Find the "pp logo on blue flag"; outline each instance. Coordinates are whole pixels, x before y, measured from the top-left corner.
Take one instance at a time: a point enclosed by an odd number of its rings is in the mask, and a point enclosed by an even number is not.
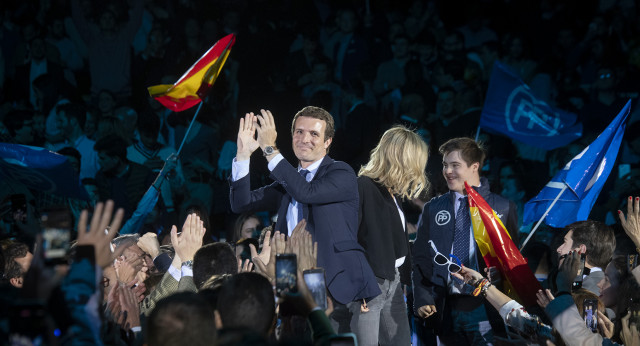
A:
[[[547,150],[551,150],[568,144],[582,135],[582,125],[578,123],[576,115],[550,106],[543,100],[536,97],[528,86],[514,73],[510,71],[508,67],[496,61],[494,65],[483,109],[481,114],[480,127],[490,132],[504,135],[526,144]]]
[[[522,135],[528,135],[535,131],[538,135],[554,136],[558,134],[562,124],[560,114],[552,109],[543,101],[536,99],[530,92],[526,86],[520,86],[513,90],[509,96],[506,104],[505,119],[508,130],[514,133]]]

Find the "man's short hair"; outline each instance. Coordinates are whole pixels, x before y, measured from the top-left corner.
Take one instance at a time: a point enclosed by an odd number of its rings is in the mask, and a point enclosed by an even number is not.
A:
[[[102,152],[106,153],[106,155],[113,157],[118,157],[123,161],[127,161],[127,147],[126,140],[120,136],[115,134],[109,134],[99,139],[98,139],[94,145],[94,150],[99,153]]]
[[[65,147],[57,151],[58,154],[65,156],[70,156],[78,160],[78,162],[81,162],[81,156],[80,152],[76,149],[72,147]]]
[[[298,112],[294,117],[292,122],[291,131],[293,136],[295,129],[295,124],[297,119],[302,116],[313,118],[325,121],[326,125],[325,129],[324,138],[325,142],[328,139],[333,138],[335,134],[335,127],[334,120],[332,116],[329,112],[322,108],[313,106],[307,106]]]
[[[2,281],[7,282],[13,278],[21,278],[25,274],[16,259],[22,258],[26,256],[28,252],[28,247],[26,244],[18,242],[12,242],[3,250],[4,258],[4,267]]]
[[[216,338],[216,332],[214,314],[205,300],[200,296],[193,292],[181,292],[172,295],[159,301],[149,317],[146,339],[149,346],[170,345],[177,345],[182,344],[192,346],[207,345],[211,345],[215,344]]]
[[[193,263],[193,277],[196,287],[199,289],[210,277],[225,274],[236,274],[238,270],[237,260],[233,249],[228,243],[216,242],[205,245],[198,249],[194,256]]]
[[[80,105],[72,103],[66,103],[57,106],[56,111],[58,114],[64,111],[64,116],[69,120],[76,119],[78,124],[81,129],[83,129],[86,121],[86,111],[84,107]]]
[[[138,234],[125,234],[127,235],[122,235],[117,237],[112,240],[112,243],[116,249],[123,246],[127,248],[132,245],[136,245],[140,237]]]
[[[608,226],[602,222],[591,220],[585,220],[572,223],[566,227],[567,231],[573,231],[571,236],[574,249],[583,244],[586,248],[587,261],[592,265],[601,268],[605,268],[612,258],[616,244],[616,240],[613,230]]]
[[[218,299],[217,310],[220,316],[224,328],[251,330],[266,336],[273,324],[275,315],[275,304],[272,287],[268,280],[263,276],[259,274],[251,272],[245,272],[234,275],[226,280],[219,292]]]
[[[467,166],[469,166],[477,162],[479,163],[479,171],[483,166],[486,156],[485,151],[479,143],[472,139],[467,137],[452,138],[439,147],[440,154],[444,156],[449,153],[459,150],[461,158],[466,162]]]

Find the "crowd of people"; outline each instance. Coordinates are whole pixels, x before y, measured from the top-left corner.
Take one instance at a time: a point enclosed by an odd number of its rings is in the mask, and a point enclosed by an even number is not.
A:
[[[107,344],[329,344],[346,340],[360,344],[498,344],[505,342],[640,344],[640,274],[634,268],[640,253],[640,206],[640,169],[640,112],[637,107],[640,60],[640,28],[637,3],[628,0],[583,2],[437,1],[237,1],[223,2],[135,0],[98,3],[85,0],[55,0],[30,2],[6,1],[0,7],[0,142],[41,147],[66,157],[75,172],[67,181],[85,188],[89,200],[57,196],[4,180],[0,187],[3,310],[0,334],[11,342]],[[524,206],[561,168],[596,138],[630,98],[632,113],[613,169],[587,220],[556,228],[542,225],[521,252],[543,288],[534,307],[510,298],[498,269],[485,265],[473,235],[464,182],[469,182],[497,213],[518,246],[534,225],[523,224]],[[545,103],[576,114],[583,127],[582,137],[565,147],[548,151],[478,128],[483,104],[495,61],[503,62]],[[217,40],[230,32],[238,35],[235,46],[195,120],[195,108],[175,114],[147,95],[147,86],[173,83]],[[272,290],[278,282],[277,257],[295,253],[297,292]],[[305,283],[305,271],[323,268],[328,300],[318,302]],[[572,286],[582,256],[585,270],[579,289]]]

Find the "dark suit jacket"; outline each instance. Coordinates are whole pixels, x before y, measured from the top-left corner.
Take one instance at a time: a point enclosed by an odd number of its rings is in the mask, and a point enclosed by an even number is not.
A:
[[[439,251],[448,254],[452,247],[454,237],[455,221],[454,201],[455,195],[452,191],[443,195],[434,198],[425,205],[418,226],[418,232],[414,247],[412,262],[412,275],[414,294],[414,313],[420,307],[426,305],[435,305],[438,312],[435,318],[431,317],[426,320],[437,322],[445,308],[445,302],[448,292],[447,281],[450,274],[445,266],[436,265],[433,261],[435,254],[428,242],[432,240]],[[494,210],[508,230],[513,230],[511,236],[515,244],[518,244],[517,233],[517,209],[514,203],[496,194],[490,192],[488,180],[481,177],[481,186],[476,188],[479,193]],[[483,273],[486,266],[479,250],[476,244],[476,253],[479,266],[479,272]],[[448,218],[437,218],[436,215],[448,215]]]
[[[360,204],[358,240],[365,250],[367,259],[377,277],[392,281],[395,277],[395,259],[406,256],[405,263],[409,262],[409,254],[408,237],[405,231],[395,202],[391,195],[385,187],[375,182],[371,178],[364,176],[359,176],[358,181]],[[395,197],[401,207],[402,205],[400,199]]]
[[[357,243],[358,195],[356,177],[352,169],[346,163],[334,160],[326,155],[312,181],[308,182],[284,158],[271,173],[271,177],[276,181],[272,184],[252,191],[250,189],[249,175],[231,183],[230,199],[232,211],[236,213],[265,210],[278,211],[278,220],[274,230],[287,231],[286,217],[287,210],[292,197],[297,201],[304,204],[303,216],[307,221],[307,230],[318,244],[318,265],[325,269],[327,285],[330,293],[338,302],[345,304],[355,300],[377,296],[380,292],[372,270],[366,260],[363,248]]]

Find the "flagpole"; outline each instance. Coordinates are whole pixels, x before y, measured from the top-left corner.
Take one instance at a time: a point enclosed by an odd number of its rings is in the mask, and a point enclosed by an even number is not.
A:
[[[565,183],[563,187],[559,193],[547,209],[541,218],[537,223],[523,243],[520,249],[521,252],[529,240],[533,235],[539,226],[546,217],[551,209],[555,204],[563,193],[567,188],[567,184]]]
[[[193,125],[196,120],[198,114],[204,102],[204,98],[200,103],[189,126],[185,134],[181,144],[178,150],[176,155],[179,156],[182,149],[185,143],[191,129]]]

